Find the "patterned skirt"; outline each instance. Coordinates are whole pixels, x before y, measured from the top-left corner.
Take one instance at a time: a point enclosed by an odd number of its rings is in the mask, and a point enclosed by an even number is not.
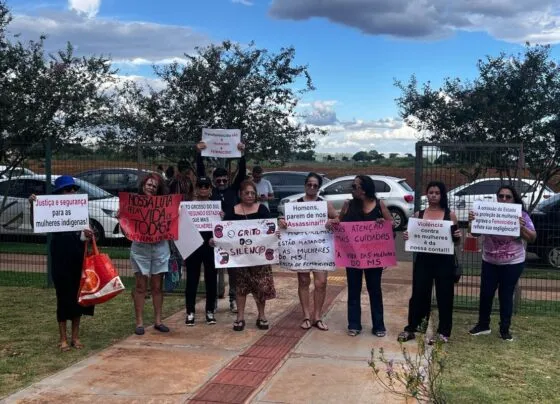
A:
[[[276,294],[271,266],[269,265],[261,265],[263,266],[242,267],[234,269],[236,277],[236,293],[239,295],[245,295],[252,294],[257,300],[262,301],[276,298]]]

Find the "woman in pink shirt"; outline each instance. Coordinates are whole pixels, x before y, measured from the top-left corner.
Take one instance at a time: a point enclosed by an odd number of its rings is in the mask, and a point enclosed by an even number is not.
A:
[[[513,338],[509,329],[512,315],[514,289],[524,269],[526,256],[526,242],[533,242],[536,238],[536,233],[532,222],[517,191],[512,186],[503,186],[498,189],[497,196],[498,202],[518,204],[522,205],[522,215],[519,219],[520,223],[520,237],[492,235],[484,235],[479,308],[479,319],[477,324],[468,332],[472,335],[486,335],[491,333],[490,324],[490,315],[496,290],[498,289],[500,308],[500,335],[503,340],[512,342]],[[474,219],[474,213],[469,211],[469,223]]]

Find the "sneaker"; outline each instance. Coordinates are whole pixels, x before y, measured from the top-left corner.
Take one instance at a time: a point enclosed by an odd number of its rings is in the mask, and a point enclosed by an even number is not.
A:
[[[186,318],[185,324],[188,326],[194,326],[195,324],[195,314],[193,313],[188,313],[187,317]]]
[[[404,342],[402,343],[415,339],[415,334],[411,332],[406,331],[402,331],[398,336],[397,341],[400,342]]]
[[[448,343],[449,339],[449,337],[447,337],[442,334],[438,334],[434,336],[428,341],[428,345],[432,345],[436,344],[437,341],[441,341],[443,343]]]
[[[206,322],[209,326],[210,325],[216,324],[216,319],[215,319],[213,311],[208,311],[206,314]]]
[[[513,337],[509,330],[501,330],[500,333],[502,339],[506,341],[513,341]]]
[[[491,329],[488,327],[483,327],[479,324],[476,324],[469,332],[470,335],[476,336],[483,335],[487,335],[491,334]]]
[[[237,313],[238,311],[236,301],[231,301],[230,304],[230,311],[233,313]]]

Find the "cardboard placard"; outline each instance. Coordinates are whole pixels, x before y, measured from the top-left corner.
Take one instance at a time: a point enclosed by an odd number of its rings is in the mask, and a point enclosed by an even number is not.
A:
[[[408,234],[408,239],[405,243],[405,251],[416,252],[423,252],[437,254],[443,254],[450,255],[454,254],[454,246],[451,231],[452,221],[419,219],[410,217],[407,228]]]
[[[238,145],[241,141],[241,131],[238,129],[214,129],[204,128],[202,131],[202,137],[201,141],[206,144],[206,148],[202,150],[201,155],[205,157],[236,158],[241,157],[241,153],[238,148]]]
[[[34,233],[64,232],[73,231],[80,231],[89,228],[88,194],[71,194],[67,195],[43,195],[37,196],[33,206],[33,229]]]

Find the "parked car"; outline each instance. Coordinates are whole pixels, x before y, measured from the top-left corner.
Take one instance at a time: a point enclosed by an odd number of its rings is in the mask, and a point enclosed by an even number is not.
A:
[[[540,203],[537,206],[531,213],[531,218],[534,224],[537,235],[537,239],[534,243],[528,244],[528,251],[535,253],[547,264],[557,269],[560,269],[560,194],[556,194]]]
[[[458,221],[464,223],[468,222],[468,212],[472,210],[474,201],[485,201],[496,202],[496,192],[500,186],[510,184],[510,180],[497,178],[483,178],[460,186],[448,191],[449,206],[451,210],[455,211]],[[516,179],[511,183],[518,191],[522,197],[526,206],[528,206],[532,199],[540,193],[542,185],[535,186],[535,180],[529,179]],[[542,199],[547,199],[556,194],[546,185],[542,195]],[[427,200],[425,196],[421,196],[421,208],[424,209],[427,205]]]
[[[18,177],[22,175],[32,175],[36,174],[31,170],[23,167],[15,167],[12,171],[12,167],[7,165],[0,165],[0,179],[5,179],[10,177]]]
[[[374,181],[376,190],[376,194],[379,199],[383,201],[390,211],[393,218],[394,229],[402,229],[406,225],[408,218],[414,213],[414,191],[407,183],[405,179],[389,176],[369,175]],[[356,176],[345,176],[337,178],[322,186],[319,191],[319,196],[324,199],[331,202],[337,211],[340,211],[345,201],[352,198],[351,191],[351,186]],[[305,194],[300,194],[292,195],[281,200],[278,211],[284,213],[284,204],[295,201]]]
[[[269,202],[270,211],[275,216],[278,212],[278,206],[280,201],[284,198],[297,193],[304,193],[304,185],[305,179],[310,172],[284,171],[273,171],[271,172],[267,172],[263,174],[263,179],[267,179],[271,183],[274,194],[274,200]],[[320,174],[323,178],[323,185],[330,181],[324,174]]]
[[[7,179],[0,179],[0,200],[7,197],[6,203],[3,210],[0,210],[0,234],[23,235],[34,235],[30,217],[30,203],[28,199],[31,194],[42,195],[46,194],[46,175],[25,175],[17,178]],[[106,239],[123,238],[116,216],[119,206],[119,199],[98,187],[80,179],[74,179],[80,187],[79,193],[88,193],[90,224],[98,241],[102,242]],[[58,175],[52,175],[53,186]]]
[[[133,168],[103,168],[101,169],[94,169],[82,172],[76,175],[76,177],[97,186],[117,197],[119,192],[138,192],[138,187],[143,176],[151,172],[152,171]]]

